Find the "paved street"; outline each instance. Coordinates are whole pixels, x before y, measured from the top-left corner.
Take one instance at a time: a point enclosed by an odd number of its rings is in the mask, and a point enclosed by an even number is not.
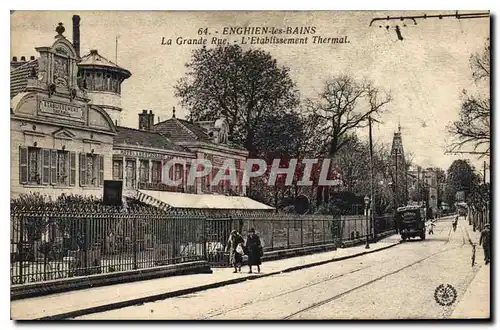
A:
[[[329,264],[204,291],[198,293],[111,311],[83,316],[77,319],[394,319],[417,318],[449,318],[467,290],[475,275],[482,266],[483,252],[479,247],[476,255],[477,265],[471,268],[471,255],[472,251],[465,228],[468,224],[462,219],[455,233],[451,229],[451,217],[438,220],[434,235],[428,235],[425,241],[416,239],[383,251]],[[456,301],[450,306],[443,307],[434,300],[434,291],[441,284],[451,284],[456,290],[458,296]],[[265,263],[262,268],[266,271]]]

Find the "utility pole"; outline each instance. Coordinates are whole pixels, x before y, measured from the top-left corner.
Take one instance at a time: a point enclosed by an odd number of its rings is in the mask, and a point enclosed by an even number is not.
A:
[[[115,41],[115,64],[118,64],[117,59],[118,42],[118,36],[117,34]]]
[[[420,166],[417,166],[417,194],[418,202],[421,202],[420,184]]]
[[[484,161],[483,164],[483,184],[486,185],[486,161]]]
[[[368,117],[369,123],[369,136],[370,168],[370,188],[371,202],[370,206],[371,216],[371,226],[373,230],[372,231],[374,234],[375,237],[374,223],[375,203],[374,189],[374,186],[373,179],[374,181],[373,150],[372,125],[372,120],[371,116]]]

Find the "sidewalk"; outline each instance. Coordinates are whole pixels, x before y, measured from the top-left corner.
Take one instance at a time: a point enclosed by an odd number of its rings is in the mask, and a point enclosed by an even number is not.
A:
[[[490,317],[490,265],[484,265],[484,261],[482,259],[482,252],[476,254],[476,261],[481,267],[473,279],[462,298],[458,303],[450,318],[455,319],[486,319]],[[479,245],[480,231],[472,232],[472,225],[469,225],[467,220],[460,220],[459,222],[463,227],[472,243],[477,245],[476,249],[483,249]]]
[[[485,265],[480,269],[469,286],[467,290],[450,317],[454,319],[486,319],[490,317],[490,265]]]
[[[466,231],[468,236],[473,244],[477,244],[478,249],[479,247],[481,248],[483,248],[479,246],[479,241],[481,233],[482,232],[478,229],[476,229],[475,233],[473,230],[473,226],[471,225],[469,225],[468,219],[464,220],[461,218],[459,221],[463,227]]]
[[[62,319],[134,305],[186,294],[208,289],[273,275],[345,259],[379,251],[399,244],[399,235],[392,235],[376,243],[370,244],[369,251],[363,245],[310,255],[265,262],[261,267],[262,274],[247,274],[247,267],[242,268],[243,272],[234,274],[232,268],[213,268],[213,274],[197,274],[163,278],[108,286],[62,293],[27,299],[11,301],[11,319],[19,320],[48,319]]]

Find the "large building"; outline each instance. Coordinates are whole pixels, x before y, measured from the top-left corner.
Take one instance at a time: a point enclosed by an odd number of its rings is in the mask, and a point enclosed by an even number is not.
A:
[[[425,203],[426,206],[431,209],[434,215],[439,209],[438,200],[440,199],[439,192],[444,190],[443,183],[438,181],[438,173],[442,170],[438,168],[424,168],[417,166],[408,171],[409,185],[409,189],[412,193],[411,196],[414,202]]]
[[[11,64],[11,193],[13,197],[29,192],[38,192],[55,197],[63,193],[102,196],[104,180],[122,180],[125,193],[140,190],[166,191],[179,193],[245,195],[246,187],[222,181],[218,186],[210,185],[217,171],[228,158],[235,161],[240,179],[243,175],[244,165],[248,152],[243,148],[230,143],[228,137],[228,126],[224,119],[197,123],[176,118],[174,107],[171,119],[155,123],[155,116],[152,110],[138,111],[138,126],[133,128],[122,126],[121,84],[131,77],[132,73],[110,61],[95,50],[80,57],[80,41],[79,16],[73,16],[73,43],[64,36],[65,29],[62,23],[57,26],[55,40],[51,46],[35,48],[39,56],[30,59],[14,57]],[[209,177],[197,178],[194,185],[187,185],[187,176],[193,160],[209,159],[214,165]],[[165,184],[163,164],[170,159],[177,161],[170,174],[180,183],[175,186]]]

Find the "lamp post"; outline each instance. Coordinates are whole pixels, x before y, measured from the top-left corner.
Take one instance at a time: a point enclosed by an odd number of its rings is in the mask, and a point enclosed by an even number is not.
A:
[[[369,249],[370,248],[369,243],[369,217],[368,213],[369,209],[370,197],[366,196],[365,196],[364,200],[365,204],[365,208],[366,224],[366,244],[365,249]]]

